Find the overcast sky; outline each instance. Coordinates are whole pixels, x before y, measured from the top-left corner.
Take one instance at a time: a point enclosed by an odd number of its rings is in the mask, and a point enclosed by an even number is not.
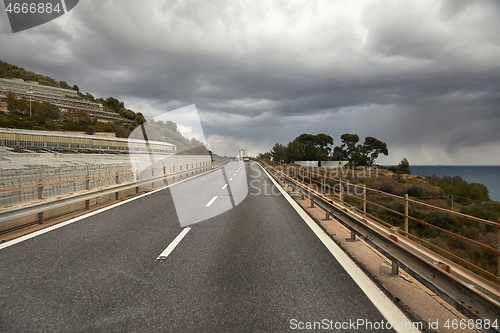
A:
[[[203,1],[109,0],[81,0],[75,8],[60,18],[35,28],[13,34],[4,7],[0,4],[0,59],[30,70],[78,85],[82,92],[89,92],[98,97],[115,97],[125,102],[125,106],[151,119],[171,110],[195,104],[207,140],[231,142],[249,150],[250,155],[268,151],[276,141],[285,144],[303,133],[325,133],[331,135],[338,146],[342,133],[357,133],[360,137],[373,136],[388,143],[389,156],[378,159],[379,164],[397,164],[404,156],[413,164],[500,164],[500,1],[426,1],[422,0],[340,1],[303,0],[257,1],[217,0]]]

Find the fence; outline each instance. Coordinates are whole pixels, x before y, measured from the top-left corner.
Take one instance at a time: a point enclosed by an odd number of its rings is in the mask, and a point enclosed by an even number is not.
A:
[[[288,176],[307,185],[324,196],[352,206],[357,211],[402,235],[422,245],[464,267],[498,284],[500,283],[500,223],[468,215],[452,210],[436,206],[406,196],[400,196],[367,187],[363,184],[352,184],[340,174],[335,170],[335,176],[328,175],[328,168],[310,168],[276,163],[272,165]],[[379,170],[373,169],[363,171],[375,174]]]
[[[324,211],[326,221],[332,217],[341,225],[349,230],[351,235],[349,241],[355,241],[357,237],[361,238],[370,246],[375,249],[392,262],[392,274],[397,276],[399,267],[469,318],[487,322],[497,322],[500,317],[500,286],[496,283],[482,277],[415,242],[400,234],[399,229],[394,227],[387,227],[391,225],[383,221],[376,222],[366,211],[366,204],[364,212],[346,203],[345,189],[341,179],[337,194],[329,195],[325,190],[329,189],[326,175],[321,175],[322,188],[318,187],[312,179],[317,176],[311,170],[306,168],[293,170],[282,164],[271,166],[266,167],[276,180],[298,192],[301,196],[301,200],[309,200],[312,208],[317,206]],[[483,327],[485,332],[498,332],[496,327]],[[361,195],[364,203],[366,203],[366,195]],[[363,194],[367,190],[363,185]]]
[[[39,212],[30,214],[24,213],[22,217],[9,219],[6,223],[0,223],[0,234],[50,219],[119,199],[121,195],[126,196],[138,193],[139,186],[123,186],[129,184],[140,184],[141,189],[147,190],[172,183],[209,170],[213,167],[208,156],[184,156],[174,156],[157,162],[140,170],[133,170],[130,160],[126,159],[120,160],[117,156],[114,160],[109,160],[108,156],[92,162],[100,162],[99,164],[51,166],[42,166],[20,169],[0,169],[0,214],[43,203],[48,208]],[[56,208],[51,204],[55,201],[79,196],[83,200],[68,200],[68,205],[60,205]],[[83,198],[82,194],[91,193],[93,195]],[[103,191],[107,189],[112,191]]]

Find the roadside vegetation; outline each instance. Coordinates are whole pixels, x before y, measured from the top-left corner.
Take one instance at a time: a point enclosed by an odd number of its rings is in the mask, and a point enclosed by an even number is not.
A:
[[[500,214],[500,203],[490,200],[487,187],[478,183],[470,183],[458,176],[447,176],[439,177],[435,175],[429,177],[418,175],[405,174],[386,169],[378,169],[378,177],[359,179],[348,177],[353,184],[366,184],[367,187],[402,197],[408,194],[409,198],[429,205],[443,208],[494,222],[499,222]],[[409,220],[409,233],[456,256],[476,265],[493,274],[498,274],[498,257],[493,253],[459,238],[420,223]],[[496,227],[410,202],[409,207],[409,215],[443,229],[494,248],[498,248],[498,227]],[[404,217],[388,211],[374,205],[367,205],[368,213],[399,228],[404,230]],[[404,210],[404,200],[400,200],[381,194],[368,195],[368,200],[403,214]],[[349,203],[362,209],[362,201],[355,198],[347,198]],[[453,257],[441,252],[445,256],[457,262]]]
[[[50,77],[32,72],[0,60],[0,78],[12,79],[18,78],[27,81],[35,81],[42,85],[58,88],[77,90],[78,98],[102,104],[105,111],[119,114],[122,119],[106,122],[100,121],[84,112],[63,112],[56,106],[50,103],[31,102],[32,114],[30,119],[29,99],[24,97],[19,98],[13,94],[8,94],[3,100],[7,105],[8,114],[0,113],[0,126],[13,128],[56,131],[78,131],[90,134],[97,132],[104,132],[115,133],[116,137],[127,137],[138,126],[146,121],[143,115],[135,112],[125,107],[124,103],[113,97],[103,98],[96,98],[90,93],[81,93],[77,84],[71,86],[65,81],[58,81]]]
[[[91,117],[86,112],[62,112],[56,105],[46,102],[41,103],[36,101],[31,101],[31,116],[30,113],[30,101],[26,98],[17,98],[13,93],[8,93],[4,100],[8,111],[7,113],[0,112],[0,127],[11,128],[36,130],[59,131],[71,131],[84,132],[87,134],[93,134],[96,132],[104,132],[115,133],[115,137],[128,137],[131,131],[145,121],[137,116],[134,120],[117,120],[106,122],[99,121],[97,118]]]
[[[341,136],[342,144],[338,146],[334,146],[334,140],[330,135],[324,134],[319,134],[315,135],[309,134],[302,134],[286,145],[277,142],[268,153],[260,154],[259,157],[264,158],[272,158],[277,161],[282,161],[286,163],[297,161],[320,161],[338,161],[348,161],[350,166],[374,166],[376,160],[380,154],[388,155],[388,151],[387,144],[373,137],[366,137],[363,144],[357,144],[360,140],[359,135],[347,133]]]
[[[387,145],[375,138],[367,137],[363,144],[359,144],[359,135],[347,133],[341,136],[342,143],[338,146],[333,146],[333,139],[325,134],[316,135],[304,134],[286,145],[276,143],[270,152],[259,154],[260,159],[291,163],[302,160],[323,161],[347,161],[346,166],[334,172],[326,171],[329,176],[334,175],[327,183],[332,187],[336,186],[338,178],[353,185],[363,185],[377,191],[367,191],[367,200],[373,204],[367,204],[367,213],[404,231],[404,220],[405,204],[404,199],[405,195],[415,201],[494,222],[500,222],[500,203],[491,200],[486,185],[477,183],[470,183],[458,176],[425,176],[412,174],[409,161],[404,157],[398,165],[387,168],[375,165],[377,157],[381,154],[388,155]],[[478,266],[494,275],[498,274],[498,256],[494,253],[484,249],[465,240],[419,222],[409,220],[409,233],[423,240],[422,244],[460,264],[460,258],[468,262]],[[443,229],[470,240],[476,241],[495,249],[499,246],[499,228],[416,203],[409,202],[409,216]],[[362,197],[358,195],[347,196],[343,199],[348,203],[362,210]],[[325,173],[326,168],[317,168],[315,172]],[[392,212],[377,206],[387,207]],[[368,168],[373,172],[362,172]],[[320,184],[321,176],[315,180]]]

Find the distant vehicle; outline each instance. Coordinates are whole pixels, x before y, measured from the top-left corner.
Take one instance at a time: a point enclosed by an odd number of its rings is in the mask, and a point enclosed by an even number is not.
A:
[[[243,160],[243,162],[249,162],[250,161],[248,157],[244,157]]]

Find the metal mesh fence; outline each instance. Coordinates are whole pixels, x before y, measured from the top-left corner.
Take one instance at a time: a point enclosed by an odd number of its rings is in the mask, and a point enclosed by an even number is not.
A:
[[[147,179],[162,174],[168,175],[176,172],[189,170],[209,165],[210,158],[206,155],[198,156],[170,156],[166,158],[155,160],[151,164],[150,159],[139,156],[132,160],[129,156],[113,156],[73,155],[70,160],[66,160],[59,165],[30,165],[28,160],[18,159],[18,163],[23,166],[17,169],[9,168],[0,168],[0,206],[5,208],[31,202],[42,199],[62,197],[75,193],[93,189],[107,188],[118,183],[131,183],[137,180]]]

